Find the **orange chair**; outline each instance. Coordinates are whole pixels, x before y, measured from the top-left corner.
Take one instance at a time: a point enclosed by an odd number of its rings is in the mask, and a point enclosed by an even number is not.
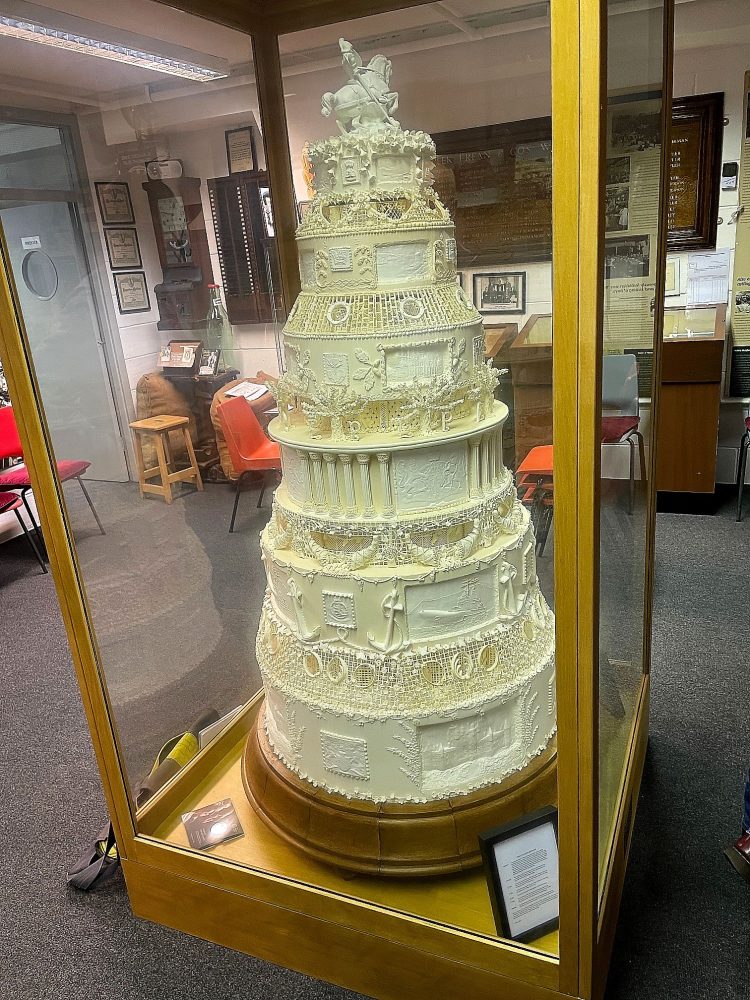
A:
[[[517,488],[521,491],[520,501],[529,507],[537,539],[537,555],[543,555],[547,538],[552,522],[554,502],[553,481],[553,445],[543,445],[532,448],[518,467],[516,474]]]
[[[270,441],[263,431],[254,412],[248,402],[242,397],[235,397],[226,400],[219,406],[217,411],[234,471],[238,476],[233,510],[230,523],[229,532],[233,532],[243,478],[253,472],[263,472],[263,479],[257,507],[261,506],[267,483],[267,471],[281,471],[280,450],[278,444]]]

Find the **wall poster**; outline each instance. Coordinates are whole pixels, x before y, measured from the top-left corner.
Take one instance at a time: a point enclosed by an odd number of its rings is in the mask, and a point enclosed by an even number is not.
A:
[[[652,305],[655,294],[656,265],[660,186],[661,144],[661,95],[635,94],[610,99],[607,123],[605,217],[604,349],[608,352],[630,351],[636,348],[651,348],[653,341],[653,320]]]

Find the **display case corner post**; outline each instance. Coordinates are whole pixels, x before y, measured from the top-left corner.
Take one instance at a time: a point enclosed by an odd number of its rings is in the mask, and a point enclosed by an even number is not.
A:
[[[23,447],[24,462],[28,470],[54,582],[106,800],[121,856],[127,857],[135,836],[135,827],[114,727],[98,668],[79,571],[71,539],[72,535],[64,496],[56,470],[55,460],[22,316],[9,263],[9,254],[0,222],[0,358],[7,380],[16,422]]]
[[[556,596],[560,763],[559,775],[561,866],[560,991],[588,998],[593,992],[596,945],[596,888],[598,717],[597,641],[599,560],[598,547],[600,368],[602,348],[602,300],[601,265],[603,249],[602,207],[604,119],[606,80],[606,4],[583,1],[552,7],[553,191],[554,258],[553,299],[554,322],[558,335],[554,347],[553,408],[556,490],[572,501],[556,509]],[[561,585],[573,577],[576,587]]]
[[[297,224],[297,216],[283,85],[282,70],[277,33],[260,29],[252,34],[253,58],[259,102],[260,121],[265,149],[267,168],[272,194],[285,310],[290,309],[300,290],[300,280],[295,235]]]
[[[669,210],[671,146],[670,139],[673,86],[674,35],[675,0],[664,0],[663,49],[663,84],[662,129],[665,140],[662,144],[661,161],[661,179],[659,201],[660,235],[657,258],[654,323],[656,331],[654,343],[651,410],[651,434],[647,465],[648,486],[647,508],[646,573],[644,592],[644,631],[643,662],[645,674],[649,674],[651,667],[654,568],[655,556],[657,494],[657,449],[661,387],[665,302],[666,262],[668,247],[668,214]]]

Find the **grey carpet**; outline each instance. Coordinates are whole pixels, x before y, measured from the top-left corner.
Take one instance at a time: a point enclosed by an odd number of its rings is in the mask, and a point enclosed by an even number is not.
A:
[[[747,567],[750,563],[750,519],[736,526],[726,510],[715,516],[659,515],[652,735],[609,983],[608,1000],[656,1000],[746,997],[750,890],[729,867],[720,850],[738,827],[743,771],[750,753],[747,670],[748,624]],[[42,575],[19,539],[0,548],[0,646],[2,650],[0,859],[2,863],[0,939],[0,996],[21,1000],[91,1000],[95,998],[179,1000],[205,995],[220,1000],[242,998],[346,998],[353,994],[132,918],[121,879],[87,896],[65,889],[64,872],[105,809],[51,579]],[[257,562],[249,572],[246,604],[222,594],[233,612],[211,632],[210,650],[226,657],[233,679],[224,696],[230,701],[244,682],[234,664],[241,653],[227,633],[236,614],[244,637],[257,610]],[[159,707],[166,712],[177,687],[187,703],[209,684],[207,661],[188,646],[183,671],[169,681]],[[233,562],[255,546],[262,515],[253,514],[251,497],[245,497],[243,533],[230,555]],[[129,735],[134,739],[151,699],[126,698],[120,697]],[[229,514],[225,496],[212,512],[194,505],[178,519],[224,517]],[[211,588],[226,586],[211,553]],[[130,766],[137,768],[151,748],[135,745]],[[112,523],[110,544],[126,544],[127,534]],[[178,612],[194,581],[185,581],[185,593],[173,601]],[[96,538],[92,531],[80,549],[93,551]],[[115,620],[108,633],[116,642],[119,625]],[[146,607],[140,613],[147,622],[153,613]],[[125,606],[122,627],[129,628]]]

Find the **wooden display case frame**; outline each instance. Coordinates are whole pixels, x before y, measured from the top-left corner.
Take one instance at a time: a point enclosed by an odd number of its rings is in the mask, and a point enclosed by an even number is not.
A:
[[[367,901],[308,882],[294,871],[281,874],[185,849],[143,831],[158,830],[184,789],[208,782],[250,725],[253,703],[150,804],[137,825],[71,530],[17,297],[7,268],[0,268],[0,356],[6,371],[110,815],[114,826],[134,914],[378,998],[429,998],[463,992],[479,1000],[549,1000],[566,997],[595,998],[603,995],[647,740],[649,678],[644,674],[622,775],[618,805],[601,883],[598,860],[598,521],[601,328],[603,239],[591,240],[591,233],[602,233],[606,27],[606,7],[597,0],[563,0],[552,5],[553,193],[553,238],[555,269],[553,304],[556,328],[567,333],[556,340],[554,396],[556,493],[567,497],[555,512],[555,577],[575,581],[556,593],[560,884],[559,956],[404,912],[396,885],[386,903]],[[279,0],[271,6],[256,0],[184,0],[180,8],[251,34],[268,168],[272,188],[285,302],[293,301],[300,287],[294,232],[296,217],[277,34],[418,4],[413,0]],[[664,88],[666,109],[671,95],[672,0],[665,0]],[[653,493],[655,452],[652,448],[646,566],[652,562],[655,506]],[[650,661],[651,573],[647,571],[644,613],[644,664]],[[663,288],[666,232],[663,225],[656,288]],[[662,184],[662,215],[665,219],[666,185]]]

